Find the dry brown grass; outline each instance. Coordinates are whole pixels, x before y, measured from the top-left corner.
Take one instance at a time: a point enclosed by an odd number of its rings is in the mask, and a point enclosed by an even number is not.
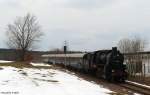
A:
[[[17,68],[30,68],[43,69],[51,69],[53,67],[51,66],[52,67],[44,66],[34,66],[30,64],[28,63],[30,62],[13,62],[9,63],[2,63],[1,62],[0,67],[5,66],[9,66]]]

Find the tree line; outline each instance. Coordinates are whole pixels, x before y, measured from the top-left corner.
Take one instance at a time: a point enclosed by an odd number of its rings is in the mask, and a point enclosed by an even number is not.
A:
[[[148,44],[146,40],[141,38],[142,37],[136,36],[133,38],[124,38],[119,41],[118,46],[119,50],[123,53],[133,53],[140,52],[144,51],[147,46],[147,44]]]

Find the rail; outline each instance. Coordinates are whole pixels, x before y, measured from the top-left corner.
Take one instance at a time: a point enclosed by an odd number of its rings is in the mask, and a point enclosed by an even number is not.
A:
[[[137,83],[129,81],[125,81],[127,82],[125,84],[121,84],[119,85],[125,88],[130,89],[137,92],[141,94],[148,95],[150,95],[150,86],[144,85]]]

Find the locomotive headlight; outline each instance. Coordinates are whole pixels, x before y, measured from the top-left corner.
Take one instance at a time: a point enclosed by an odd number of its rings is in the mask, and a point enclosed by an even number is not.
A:
[[[112,74],[113,73],[116,71],[112,70]]]

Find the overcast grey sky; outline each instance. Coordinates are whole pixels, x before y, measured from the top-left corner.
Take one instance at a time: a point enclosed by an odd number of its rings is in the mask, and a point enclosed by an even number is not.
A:
[[[62,47],[64,41],[66,40],[69,42],[69,46],[71,50],[90,50],[105,49],[110,48],[117,45],[118,41],[123,38],[132,37],[137,34],[148,41],[150,40],[150,4],[150,0],[0,0],[0,37],[1,38],[0,43],[0,47],[6,47],[5,43],[6,35],[5,30],[6,32],[6,25],[13,22],[17,16],[23,16],[29,12],[37,16],[39,22],[42,27],[42,31],[46,34],[45,35],[40,43],[39,50],[48,50],[53,48]]]

